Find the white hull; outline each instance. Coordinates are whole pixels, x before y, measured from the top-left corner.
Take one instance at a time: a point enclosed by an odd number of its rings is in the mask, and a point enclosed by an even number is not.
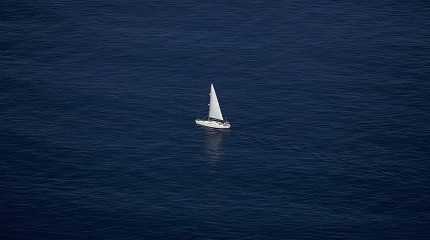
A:
[[[206,120],[196,119],[195,121],[197,125],[199,125],[207,127],[214,128],[227,129],[231,127],[230,123],[226,122],[223,123],[221,122],[210,120]]]

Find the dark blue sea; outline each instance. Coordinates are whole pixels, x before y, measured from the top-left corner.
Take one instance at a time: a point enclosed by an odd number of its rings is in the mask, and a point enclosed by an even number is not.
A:
[[[0,239],[113,239],[200,239],[205,240],[244,239],[248,240],[311,239],[430,239],[430,1],[331,1],[311,0],[267,1],[188,0],[180,1],[65,1],[37,1],[1,0],[0,5]],[[193,119],[207,116],[209,86],[212,81],[215,85],[223,113],[233,126],[229,131],[211,130],[196,126]]]

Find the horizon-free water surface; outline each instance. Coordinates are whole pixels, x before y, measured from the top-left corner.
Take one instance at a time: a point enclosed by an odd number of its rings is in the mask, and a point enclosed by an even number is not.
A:
[[[0,192],[0,239],[429,239],[430,208],[429,155],[430,115],[429,52],[430,11],[428,1],[364,1],[359,2],[317,1],[7,1],[0,2]],[[217,131],[196,127],[193,119],[207,115],[209,84],[214,81],[224,115],[232,124],[232,130]]]

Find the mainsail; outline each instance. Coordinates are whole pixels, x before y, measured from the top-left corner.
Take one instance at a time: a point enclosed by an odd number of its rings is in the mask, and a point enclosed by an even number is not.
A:
[[[217,119],[223,121],[223,118],[220,107],[215,90],[213,84],[211,84],[210,98],[209,111],[209,118]]]

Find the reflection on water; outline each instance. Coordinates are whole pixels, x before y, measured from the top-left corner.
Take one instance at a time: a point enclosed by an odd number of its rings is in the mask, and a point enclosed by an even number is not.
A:
[[[217,129],[205,129],[206,133],[205,138],[205,149],[209,160],[213,163],[214,163],[218,161],[223,158],[222,157],[224,153],[223,148],[223,139],[226,134],[228,134],[229,130],[221,129],[223,130]]]

